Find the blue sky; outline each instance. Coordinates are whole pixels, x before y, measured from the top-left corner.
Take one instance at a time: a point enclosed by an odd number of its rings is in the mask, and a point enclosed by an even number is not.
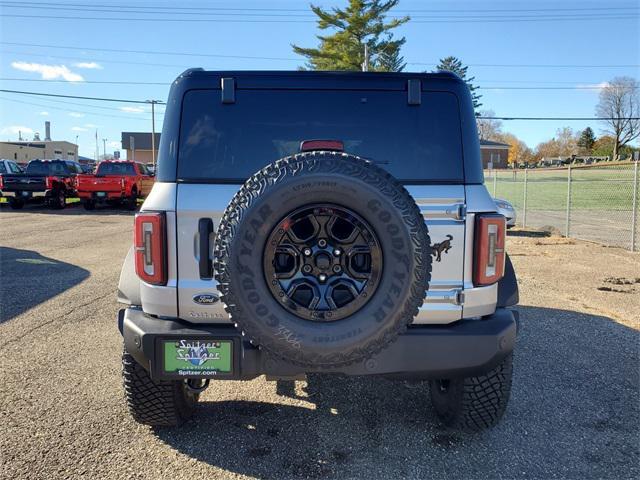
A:
[[[286,0],[255,1],[145,2],[117,0],[82,0],[15,2],[0,0],[0,89],[141,100],[152,99],[166,100],[169,83],[185,68],[199,66],[209,69],[294,69],[304,63],[293,54],[290,45],[315,46],[317,30],[306,1]],[[499,116],[593,116],[599,92],[595,86],[621,75],[640,78],[639,3],[635,1],[435,1],[401,0],[397,13],[410,13],[414,20],[396,31],[408,39],[403,51],[409,71],[431,70],[440,58],[453,54],[467,64],[481,90],[483,107],[492,110]],[[52,138],[79,142],[81,155],[95,157],[95,132],[107,141],[107,153],[119,148],[121,131],[151,131],[149,107],[144,105],[35,97],[0,92],[0,139],[17,140],[19,128],[29,140],[37,130],[43,136],[45,119],[52,122]],[[602,128],[596,121],[504,121],[504,129],[517,135],[531,147],[553,136],[555,130],[566,125],[578,130],[590,125],[598,134]],[[317,1],[324,6],[345,6],[347,0]],[[155,85],[104,84],[91,82],[129,82],[159,83]],[[162,127],[162,108],[157,108],[156,129]],[[241,56],[280,58],[284,59],[236,58]],[[152,6],[166,11],[153,14]],[[161,53],[134,53],[128,50]],[[179,16],[174,8],[184,8]]]

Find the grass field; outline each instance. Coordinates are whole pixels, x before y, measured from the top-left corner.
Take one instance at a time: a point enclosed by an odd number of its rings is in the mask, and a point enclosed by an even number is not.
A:
[[[631,211],[633,200],[633,165],[622,168],[604,168],[572,169],[571,196],[571,210]],[[530,170],[527,175],[527,210],[536,210],[561,211],[566,209],[568,184],[566,168],[562,170]],[[510,201],[519,211],[524,205],[524,170],[504,171],[485,172],[485,181],[490,193],[494,194],[494,180],[492,175],[496,174],[495,189],[495,196]]]

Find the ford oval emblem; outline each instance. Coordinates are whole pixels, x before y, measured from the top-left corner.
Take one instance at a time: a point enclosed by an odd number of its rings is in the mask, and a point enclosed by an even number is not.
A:
[[[210,305],[214,304],[219,301],[219,297],[218,296],[214,294],[202,293],[203,294],[198,294],[193,296],[193,299],[194,303],[201,305]]]

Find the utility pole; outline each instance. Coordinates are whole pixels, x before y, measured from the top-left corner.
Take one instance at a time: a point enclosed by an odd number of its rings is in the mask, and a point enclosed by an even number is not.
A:
[[[157,100],[147,100],[146,102],[151,104],[152,122],[152,136],[151,140],[152,148],[152,162],[155,168],[156,162],[156,155],[155,150],[156,152],[155,137],[155,104],[160,102]]]
[[[103,160],[106,160],[106,143],[107,139],[105,138],[102,139],[103,143]]]
[[[362,65],[362,71],[364,72],[368,72],[369,70],[369,58],[368,45],[366,42],[364,45],[364,61]]]

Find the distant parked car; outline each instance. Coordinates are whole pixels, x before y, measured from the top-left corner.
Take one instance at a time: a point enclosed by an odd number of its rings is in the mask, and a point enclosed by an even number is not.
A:
[[[0,199],[3,195],[2,191],[4,186],[3,183],[3,175],[10,174],[19,174],[23,172],[19,165],[15,162],[11,160],[0,159]]]
[[[503,199],[494,198],[498,213],[506,217],[506,224],[508,229],[514,227],[516,224],[516,212],[514,208],[511,203]]]
[[[76,182],[78,194],[85,209],[93,210],[97,204],[123,204],[131,210],[135,210],[138,198],[145,198],[153,186],[154,179],[143,164],[129,161],[103,161],[98,165],[95,175],[77,175]]]
[[[74,161],[56,160],[31,160],[24,173],[2,174],[2,192],[8,199],[10,207],[14,209],[20,209],[28,202],[43,202],[52,208],[61,209],[65,208],[67,197],[75,197],[75,176],[82,172],[80,165]]]

